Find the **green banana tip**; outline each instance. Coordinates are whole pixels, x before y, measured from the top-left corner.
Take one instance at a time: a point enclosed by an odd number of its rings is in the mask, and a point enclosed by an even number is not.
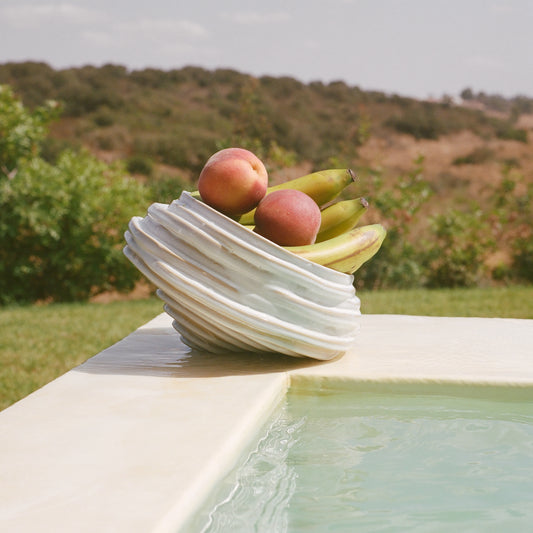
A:
[[[357,178],[356,174],[355,173],[352,169],[348,168],[347,171],[349,174],[351,178],[352,182],[355,182]]]
[[[367,198],[362,197],[360,200],[361,205],[365,208],[365,209],[369,207],[369,202],[365,199]]]

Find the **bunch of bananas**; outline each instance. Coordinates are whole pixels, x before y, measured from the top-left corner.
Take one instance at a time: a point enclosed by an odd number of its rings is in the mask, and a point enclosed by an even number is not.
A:
[[[311,261],[344,273],[352,274],[377,253],[386,235],[386,229],[380,224],[356,226],[369,204],[363,197],[346,200],[342,200],[332,203],[348,185],[354,182],[356,176],[351,169],[330,169],[312,173],[268,188],[267,194],[280,189],[297,189],[307,194],[320,206],[324,206],[321,210],[321,224],[315,243],[311,245],[284,247],[288,250]],[[254,209],[238,218],[242,225],[253,227],[254,222]]]

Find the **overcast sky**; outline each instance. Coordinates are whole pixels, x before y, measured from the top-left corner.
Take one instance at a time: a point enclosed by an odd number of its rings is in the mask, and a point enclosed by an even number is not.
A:
[[[151,67],[166,69],[195,65],[210,68],[227,67],[254,75],[290,76],[305,82],[341,80],[358,87],[423,98],[445,94],[456,95],[465,88],[510,96],[521,94],[533,97],[533,0],[262,0],[4,0],[0,0],[0,62],[34,60],[46,62],[56,68],[111,63],[124,65],[132,69]]]

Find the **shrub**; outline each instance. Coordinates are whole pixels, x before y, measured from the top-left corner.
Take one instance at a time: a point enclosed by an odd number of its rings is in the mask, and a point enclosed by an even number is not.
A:
[[[189,183],[184,178],[163,174],[159,174],[153,179],[149,181],[148,186],[150,190],[150,197],[153,202],[169,203],[178,198],[183,190],[189,190]]]
[[[135,138],[133,144],[133,148],[134,152],[156,162],[196,172],[200,170],[208,158],[215,150],[215,142],[208,139],[203,139],[192,134],[188,136],[177,133],[169,134],[140,135]]]
[[[438,214],[431,219],[431,240],[425,251],[427,286],[432,287],[467,287],[477,285],[485,271],[485,261],[494,246],[489,228],[481,210],[473,208],[469,211],[463,212],[455,209],[443,214]]]
[[[404,239],[404,233],[401,228],[385,224],[387,231],[387,236],[378,253],[368,264],[363,266],[355,275],[356,284],[359,288],[372,289],[397,288],[413,288],[422,287],[425,281],[423,268],[416,248]]]
[[[5,176],[13,177],[16,172],[17,166],[19,161],[38,155],[40,147],[48,132],[48,127],[51,120],[57,116],[60,107],[54,102],[50,102],[32,112],[28,111],[15,97],[10,87],[5,85],[0,85],[0,180]]]
[[[524,129],[516,128],[514,125],[512,120],[504,120],[496,118],[491,118],[490,121],[493,131],[497,138],[504,140],[508,140],[526,143],[528,142],[528,138],[527,131]]]
[[[417,139],[438,139],[439,135],[446,132],[445,127],[437,117],[432,108],[428,107],[423,107],[420,109],[408,109],[401,114],[386,121],[385,125],[394,129],[399,132],[411,135]]]
[[[475,149],[466,155],[455,158],[452,163],[454,165],[471,165],[482,164],[494,158],[494,152],[489,148],[485,146]]]
[[[115,120],[114,116],[111,110],[108,109],[104,106],[97,111],[93,117],[93,120],[96,125],[100,127],[106,127],[110,126],[114,124]]]
[[[64,152],[54,167],[38,157],[19,169],[16,178],[0,182],[0,303],[25,302],[47,299],[62,301],[82,300],[109,289],[131,290],[138,275],[122,255],[123,237],[129,218],[145,209],[147,198],[145,189],[139,184],[124,177],[120,169],[111,168],[87,154]]]
[[[125,176],[122,168],[109,166],[84,152],[62,151],[53,165],[38,156],[51,114],[46,107],[29,114],[8,89],[3,88],[0,92],[1,117],[0,136],[0,160],[7,171],[0,172],[0,304],[53,300],[62,301],[85,299],[92,295],[109,289],[126,290],[132,289],[138,273],[122,254],[123,236],[129,218],[145,208],[148,197],[146,188]]]
[[[369,180],[364,180],[371,183],[368,197],[371,208],[378,211],[376,219],[384,224],[387,230],[387,236],[378,254],[372,259],[370,263],[357,272],[355,277],[358,285],[367,288],[402,288],[419,287],[423,285],[425,281],[423,265],[419,247],[411,243],[411,234],[417,214],[429,198],[431,193],[429,185],[423,176],[423,156],[415,159],[413,169],[405,175],[399,177],[393,188],[386,188],[383,178],[379,172],[373,171]]]
[[[495,189],[492,196],[493,212],[498,223],[499,235],[499,240],[510,244],[509,249],[511,260],[509,268],[509,277],[524,282],[533,282],[533,228],[532,224],[533,216],[533,183],[526,179],[525,175],[508,165],[504,165],[500,182]]]
[[[153,169],[153,165],[152,161],[148,158],[144,156],[140,155],[133,155],[128,159],[126,163],[126,167],[129,173],[134,174],[141,174],[147,176],[151,176]]]
[[[496,133],[497,137],[504,140],[510,140],[525,143],[529,142],[528,141],[527,131],[524,129],[519,129],[509,126],[505,127],[497,128]]]
[[[513,244],[513,249],[511,271],[513,276],[522,281],[533,283],[533,239],[531,235],[527,237],[521,237],[515,240]]]

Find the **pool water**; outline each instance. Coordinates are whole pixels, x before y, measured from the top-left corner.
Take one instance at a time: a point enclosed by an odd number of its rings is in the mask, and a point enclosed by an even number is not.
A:
[[[196,532],[321,532],[452,531],[470,532],[531,531],[533,520],[533,400],[519,401],[426,394],[385,394],[370,392],[330,392],[290,393],[247,458],[218,488],[207,506],[197,517]]]

